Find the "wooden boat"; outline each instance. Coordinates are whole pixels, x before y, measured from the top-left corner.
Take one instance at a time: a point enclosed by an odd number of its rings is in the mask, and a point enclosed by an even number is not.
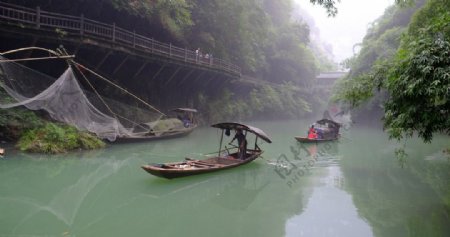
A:
[[[340,135],[339,134],[339,130],[341,126],[341,124],[329,119],[323,119],[316,121],[317,126],[315,128],[318,133],[320,133],[321,138],[317,138],[313,139],[307,137],[297,136],[294,138],[298,141],[304,143],[311,143],[326,142],[338,140]]]
[[[333,138],[323,139],[312,139],[305,137],[296,136],[295,139],[300,142],[305,143],[312,143],[325,142],[338,140],[338,138],[339,136]]]
[[[170,130],[163,132],[159,135],[152,134],[150,135],[139,135],[123,137],[117,137],[114,143],[127,143],[142,142],[158,140],[166,139],[177,138],[189,135],[197,126],[198,125],[196,125],[189,126],[191,127],[175,130]]]
[[[142,168],[149,173],[156,176],[170,179],[175,178],[211,172],[232,168],[246,164],[258,158],[263,152],[257,144],[258,138],[270,143],[272,142],[267,135],[260,129],[255,127],[238,123],[233,123],[230,122],[226,123],[220,123],[211,126],[222,130],[222,135],[221,135],[219,151],[214,156],[199,160],[199,159],[184,158],[186,159],[184,161],[168,163],[143,165]],[[255,140],[254,149],[246,149],[245,159],[238,159],[238,154],[239,152],[236,146],[229,148],[225,147],[222,151],[222,142],[224,133],[229,135],[230,130],[240,129],[245,131],[245,137],[249,133],[255,134]],[[224,152],[227,155],[223,155]]]
[[[197,113],[197,109],[188,108],[175,108],[170,111],[175,113],[175,115],[171,116],[181,124],[179,127],[172,129],[161,131],[156,131],[139,133],[135,133],[133,136],[119,137],[116,138],[115,143],[123,143],[144,142],[149,141],[166,139],[175,138],[186,136],[192,132],[197,126],[197,123],[194,114]],[[146,124],[142,124],[142,126],[146,126],[151,127]]]

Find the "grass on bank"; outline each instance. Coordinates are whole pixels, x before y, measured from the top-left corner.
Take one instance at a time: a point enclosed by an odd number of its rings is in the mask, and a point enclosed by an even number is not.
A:
[[[52,154],[61,153],[65,153],[72,150],[83,149],[87,150],[91,149],[104,148],[105,143],[90,133],[77,131],[77,129],[71,126],[61,124],[47,123],[43,126],[34,128],[25,132],[20,138],[16,146],[21,150],[24,151],[36,153],[47,153]]]

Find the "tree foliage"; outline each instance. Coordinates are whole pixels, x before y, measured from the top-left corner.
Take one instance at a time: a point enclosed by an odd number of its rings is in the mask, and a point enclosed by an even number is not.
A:
[[[430,141],[434,132],[442,132],[450,134],[450,11],[450,3],[446,1],[436,0],[430,2],[416,15],[411,24],[408,33],[403,40],[402,45],[396,56],[394,63],[388,72],[386,86],[390,92],[390,96],[386,103],[385,116],[385,125],[389,130],[391,135],[396,138],[401,138],[405,135],[410,136],[414,131],[426,141]]]
[[[286,83],[277,88],[266,84],[253,89],[245,96],[238,96],[226,88],[218,98],[209,98],[200,93],[198,100],[199,108],[203,113],[207,115],[206,119],[208,123],[213,123],[225,120],[236,120],[241,121],[252,118],[261,119],[288,118],[298,118],[302,114],[306,114],[312,111],[309,104],[300,94],[296,87],[291,83]]]
[[[308,24],[299,17],[293,17],[293,0],[136,0],[78,0],[74,1],[54,0],[39,0],[33,1],[17,0],[29,7],[41,6],[44,10],[60,12],[64,14],[79,15],[110,24],[114,23],[119,27],[152,37],[163,42],[172,42],[179,46],[194,50],[198,48],[204,54],[211,54],[216,58],[228,60],[241,67],[243,73],[259,80],[280,84],[280,88],[261,86],[256,88],[251,94],[254,101],[261,101],[260,109],[245,109],[247,95],[235,96],[229,91],[223,94],[224,101],[230,101],[226,108],[234,114],[241,114],[245,117],[250,114],[269,114],[270,108],[280,113],[282,117],[292,113],[299,114],[295,112],[284,112],[285,109],[301,111],[309,110],[306,102],[301,99],[305,94],[289,91],[285,85],[300,86],[310,86],[320,67],[329,67],[330,62],[323,55],[317,56],[319,51],[310,40],[310,30]],[[335,10],[335,1],[310,0],[326,8],[331,12]],[[209,98],[220,103],[218,98]]]
[[[314,77],[318,63],[322,62],[322,59],[317,59],[309,48],[309,26],[300,20],[292,20],[291,14],[292,10],[292,0],[273,1],[269,0],[243,0],[239,1],[231,0],[193,0],[192,18],[195,25],[192,29],[189,38],[190,43],[205,53],[212,53],[218,57],[233,61],[242,67],[243,73],[266,80],[279,82],[288,81],[306,81]]]
[[[263,50],[267,43],[269,21],[265,13],[262,8],[260,1],[252,0],[241,1],[225,0],[193,0],[192,18],[195,25],[192,29],[192,33],[188,37],[192,45],[199,48],[205,53],[212,53],[218,57],[233,61],[233,62],[242,66],[245,71],[254,71],[260,68],[264,65],[265,61]]]
[[[375,21],[368,30],[363,42],[360,44],[361,48],[358,54],[346,60],[345,66],[351,69],[348,75],[338,82],[335,87],[334,100],[348,102],[354,110],[354,115],[355,119],[367,119],[367,114],[381,114],[383,105],[385,98],[385,93],[377,90],[384,79],[384,72],[394,56],[400,44],[401,35],[405,30],[408,23],[414,11],[396,6],[392,6],[385,10],[384,15]],[[368,116],[372,119],[379,119],[382,117]]]
[[[54,0],[38,0],[34,1],[18,0],[4,0],[8,2],[24,5],[28,7],[40,7],[45,10],[58,12],[64,14],[79,15],[83,14],[85,17],[110,24],[114,23],[118,26],[137,33],[142,34],[164,42],[171,42],[178,46],[193,49],[200,48],[203,54],[212,54],[216,58],[228,60],[241,67],[243,73],[264,80],[270,80],[279,83],[286,81],[292,81],[298,84],[307,84],[315,75],[319,67],[323,65],[329,65],[329,61],[322,55],[318,55],[318,50],[313,51],[314,43],[310,42],[309,26],[298,17],[294,18],[292,14],[294,1],[290,0],[169,0],[78,0],[74,1]],[[334,0],[311,0],[311,2],[322,6],[329,10],[336,9]]]
[[[170,33],[175,39],[182,40],[185,36],[185,31],[189,29],[193,24],[191,17],[191,6],[186,0],[172,0],[168,1],[164,0],[135,0],[131,1],[123,0],[111,0],[111,4],[118,10],[124,11],[142,18],[146,19],[151,22],[157,22],[161,27],[163,29]]]
[[[352,70],[348,78],[340,83],[336,98],[348,101],[355,105],[361,104],[379,93],[374,93],[377,88],[388,93],[387,98],[382,100],[384,108],[384,125],[391,137],[399,139],[405,136],[411,136],[415,132],[426,141],[430,141],[434,132],[450,133],[450,118],[449,114],[450,106],[450,46],[450,2],[442,0],[430,0],[414,14],[407,27],[403,27],[409,14],[404,8],[391,9],[386,12],[391,20],[382,19],[383,24],[373,28],[378,30],[370,31],[363,42],[364,45],[359,54],[353,59],[349,60]],[[402,37],[397,34],[401,26],[405,33]],[[417,7],[423,3],[419,1]],[[401,23],[396,26],[395,22]]]
[[[336,6],[335,6],[337,2],[340,2],[340,0],[309,0],[314,4],[322,5],[326,10],[328,14],[328,16],[335,16],[338,12],[338,10]]]

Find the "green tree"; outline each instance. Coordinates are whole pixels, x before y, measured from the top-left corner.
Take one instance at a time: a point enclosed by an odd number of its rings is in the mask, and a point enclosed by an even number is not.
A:
[[[172,0],[168,1],[164,0],[144,0],[138,1],[116,0],[110,0],[109,3],[116,9],[120,11],[125,11],[130,14],[147,19],[151,23],[160,25],[162,29],[166,30],[174,38],[178,40],[183,40],[187,31],[193,24],[191,17],[191,6],[186,0]]]
[[[430,141],[434,132],[450,133],[450,118],[449,114],[450,104],[450,63],[449,58],[450,46],[450,2],[442,0],[430,0],[419,10],[415,13],[404,36],[399,41],[394,21],[404,24],[408,14],[403,14],[403,17],[393,17],[388,21],[382,21],[384,25],[376,27],[380,32],[373,30],[366,36],[363,49],[355,59],[350,60],[352,71],[349,77],[340,83],[336,98],[348,101],[355,105],[359,105],[376,95],[382,95],[373,91],[377,88],[386,91],[388,95],[383,101],[384,105],[384,125],[391,137],[399,139],[413,135],[415,131],[425,141]],[[391,10],[386,12],[394,16],[400,16]],[[391,52],[384,56],[378,52]],[[392,51],[398,45],[398,50]],[[422,6],[420,1],[417,6]]]
[[[385,116],[385,125],[388,129],[392,137],[400,139],[405,135],[410,136],[415,132],[426,141],[431,141],[434,132],[441,132],[450,134],[450,21],[450,2],[441,0],[432,0],[416,15],[411,24],[408,33],[403,40],[402,45],[388,74],[388,79],[386,83],[390,96],[386,103]]]
[[[254,0],[243,0],[239,1],[231,0],[192,0],[193,4],[192,15],[195,26],[192,30],[189,41],[197,48],[198,46],[203,53],[212,53],[217,57],[229,60],[241,66],[245,72],[254,72],[260,69],[264,65],[265,61],[263,50],[267,43],[267,39],[269,22],[264,11],[261,7],[261,2]]]

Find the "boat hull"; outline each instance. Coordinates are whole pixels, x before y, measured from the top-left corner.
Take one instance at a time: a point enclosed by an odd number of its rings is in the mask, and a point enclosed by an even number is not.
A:
[[[168,139],[181,137],[189,135],[196,127],[196,126],[181,130],[183,131],[180,131],[162,134],[158,136],[154,135],[146,136],[124,137],[119,137],[113,142],[116,143],[127,143],[144,142],[158,140]]]
[[[213,172],[232,168],[240,166],[249,163],[259,157],[263,152],[261,151],[251,151],[248,157],[244,160],[240,160],[231,158],[227,158],[215,157],[203,160],[194,160],[187,158],[187,160],[182,162],[167,163],[161,164],[154,164],[144,165],[140,167],[152,175],[164,178],[170,179],[183,177]]]
[[[296,140],[302,143],[315,143],[326,142],[338,140],[338,137],[325,139],[312,139],[305,137],[297,137],[299,136],[295,137]]]

